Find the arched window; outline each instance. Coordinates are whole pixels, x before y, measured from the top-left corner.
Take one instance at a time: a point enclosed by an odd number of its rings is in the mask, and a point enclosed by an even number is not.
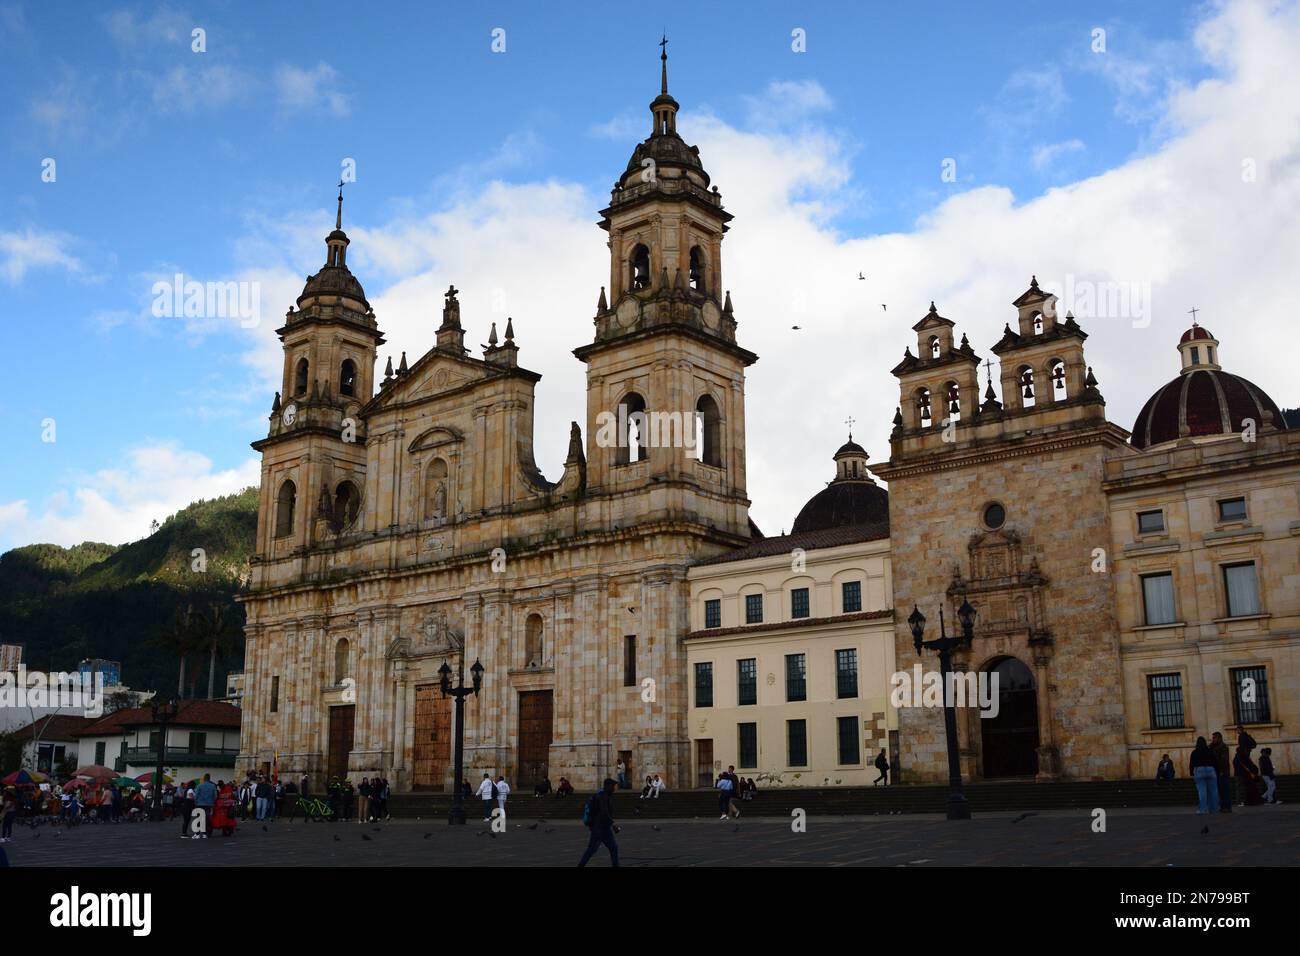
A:
[[[299,359],[296,365],[295,372],[294,395],[305,395],[307,391],[308,386],[309,364],[307,359],[304,357]]]
[[[346,638],[342,638],[337,641],[335,649],[334,672],[334,684],[340,684],[347,678],[351,676],[351,666],[350,643]]]
[[[710,395],[704,395],[698,400],[696,408],[696,431],[697,453],[700,461],[705,464],[717,467],[723,467],[721,442],[720,413],[716,402]]]
[[[931,359],[939,359],[941,356],[941,344],[938,336],[930,336],[929,345],[930,355]]]
[[[616,464],[626,464],[644,460],[647,456],[649,439],[646,416],[646,402],[638,393],[632,392],[623,397],[617,412],[620,429],[626,428],[626,432],[619,435],[619,441],[616,450]]]
[[[918,410],[918,423],[919,427],[924,428],[929,427],[933,422],[930,400],[930,393],[928,388],[922,387],[916,391],[916,403]]]
[[[1026,365],[1018,369],[1018,378],[1021,391],[1021,407],[1026,408],[1035,407],[1034,379],[1033,369]]]
[[[703,254],[699,246],[693,246],[690,251],[689,271],[690,287],[694,290],[702,293],[706,291],[705,284],[705,264]]]
[[[1035,336],[1043,333],[1044,329],[1044,324],[1042,314],[1035,312],[1032,317],[1033,328]]]
[[[356,519],[359,509],[360,494],[356,486],[352,481],[343,481],[336,488],[334,504],[334,523],[340,529],[352,524]]]
[[[961,420],[961,412],[960,393],[958,384],[954,381],[949,381],[944,385],[945,403],[948,420],[955,422]]]
[[[282,537],[292,535],[294,528],[294,515],[296,504],[296,486],[292,480],[286,480],[280,487],[277,497],[275,528],[275,537]]]
[[[350,359],[346,359],[341,363],[339,391],[341,395],[350,396],[355,395],[356,385],[356,364]]]
[[[426,467],[424,485],[424,520],[444,520],[448,515],[447,507],[449,496],[447,463],[442,459],[437,457]]]
[[[543,636],[544,624],[542,616],[535,613],[528,616],[525,626],[525,667],[542,667],[544,660]]]
[[[1052,359],[1048,365],[1049,380],[1051,384],[1051,396],[1054,401],[1061,401],[1068,397],[1068,392],[1066,380],[1066,368],[1064,362],[1059,359]]]
[[[630,261],[631,269],[631,289],[636,290],[650,288],[650,258],[648,248],[643,244],[638,244],[633,250]]]

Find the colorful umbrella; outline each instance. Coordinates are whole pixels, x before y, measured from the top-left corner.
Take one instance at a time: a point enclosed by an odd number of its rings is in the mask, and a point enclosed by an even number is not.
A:
[[[87,787],[91,785],[91,781],[80,777],[76,777],[68,781],[62,788],[64,792],[69,793],[75,790]]]
[[[154,772],[150,771],[137,776],[135,779],[139,784],[150,784],[153,782]],[[163,780],[166,785],[174,782],[173,778],[164,772]]]
[[[122,776],[111,781],[112,785],[116,786],[120,789],[139,789],[142,784],[128,777]]]
[[[0,783],[7,786],[20,786],[37,784],[45,782],[47,779],[46,775],[36,771],[29,771],[25,769],[20,769],[3,778]]]
[[[88,765],[78,768],[75,772],[75,776],[81,777],[85,777],[92,780],[112,780],[117,774],[111,769],[101,765]]]

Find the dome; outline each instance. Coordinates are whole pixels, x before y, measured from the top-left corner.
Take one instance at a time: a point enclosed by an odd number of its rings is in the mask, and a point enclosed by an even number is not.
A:
[[[1271,413],[1273,426],[1280,429],[1287,427],[1279,408],[1267,394],[1246,379],[1218,369],[1200,368],[1188,370],[1156,391],[1142,408],[1132,429],[1131,443],[1134,447],[1143,448],[1181,438],[1236,434],[1241,432],[1243,420],[1249,418],[1260,428],[1265,424],[1265,411]]]
[[[870,480],[837,479],[810,499],[799,512],[792,527],[792,533],[823,530],[850,525],[873,523],[889,523],[888,492]]]
[[[839,448],[834,457],[838,459],[840,456],[851,454],[866,457],[867,453],[865,449],[850,439],[843,445]]]
[[[1206,329],[1194,323],[1193,326],[1184,332],[1180,340],[1180,344],[1195,340],[1210,340],[1214,339],[1213,334]]]
[[[297,301],[300,306],[305,299],[320,295],[338,295],[350,297],[369,307],[363,288],[359,282],[346,266],[325,266],[316,274],[308,278],[303,290]]]
[[[710,180],[699,157],[698,147],[689,146],[675,131],[656,134],[637,145],[626,167],[623,179],[625,185],[630,186],[639,183],[646,167],[643,162],[647,159],[653,160],[656,168],[681,168],[696,172],[702,179],[706,187]]]

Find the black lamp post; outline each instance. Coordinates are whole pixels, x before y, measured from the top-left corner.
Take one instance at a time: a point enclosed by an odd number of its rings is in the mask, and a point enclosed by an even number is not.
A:
[[[925,618],[916,606],[907,620],[918,656],[924,647],[935,651],[939,654],[943,697],[950,791],[947,807],[947,819],[952,820],[970,819],[970,809],[962,789],[955,710],[948,691],[950,680],[952,651],[958,648],[968,648],[972,642],[976,610],[964,599],[957,613],[963,630],[960,637],[949,637],[946,633],[942,605],[940,609],[940,637],[930,641],[923,640]]]
[[[151,816],[154,821],[160,821],[162,817],[162,794],[164,766],[167,738],[167,725],[176,718],[180,707],[173,699],[162,703],[155,698],[150,702],[152,722],[159,727],[159,737],[153,783]]]
[[[456,700],[456,717],[453,794],[452,805],[449,814],[449,824],[466,824],[462,785],[463,775],[463,740],[464,736],[463,721],[465,698],[471,694],[477,696],[481,688],[484,669],[477,659],[471,669],[471,686],[466,687],[464,681],[463,651],[459,662],[458,687],[451,687],[451,669],[445,660],[439,669],[440,688],[444,698],[452,695]]]

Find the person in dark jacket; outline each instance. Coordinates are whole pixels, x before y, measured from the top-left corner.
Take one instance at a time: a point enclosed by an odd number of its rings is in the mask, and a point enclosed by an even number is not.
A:
[[[1198,814],[1212,813],[1218,811],[1218,777],[1215,756],[1203,737],[1198,737],[1189,762],[1189,773],[1195,782],[1198,798]]]
[[[873,785],[878,785],[882,784],[887,786],[889,782],[888,778],[890,766],[886,752],[883,747],[873,763],[879,774]]]
[[[1260,793],[1258,768],[1250,758],[1245,748],[1239,748],[1234,757],[1233,764],[1235,774],[1240,781],[1240,787],[1244,806],[1257,806],[1263,802]]]
[[[1217,777],[1219,812],[1226,813],[1232,812],[1231,753],[1220,732],[1213,732],[1210,749],[1214,755]]]
[[[1261,756],[1259,764],[1260,775],[1265,785],[1265,791],[1263,795],[1264,802],[1272,804],[1280,804],[1282,801],[1276,799],[1276,784],[1275,773],[1271,757],[1271,748],[1266,747],[1261,750]]]
[[[1158,784],[1164,784],[1173,781],[1176,776],[1175,766],[1168,753],[1162,755],[1162,758],[1158,765],[1155,778]]]
[[[612,867],[618,867],[618,847],[613,835],[621,831],[614,823],[613,796],[618,783],[611,778],[605,778],[602,789],[593,798],[589,822],[590,836],[588,845],[579,862],[578,867],[585,867],[602,843],[608,848]]]

